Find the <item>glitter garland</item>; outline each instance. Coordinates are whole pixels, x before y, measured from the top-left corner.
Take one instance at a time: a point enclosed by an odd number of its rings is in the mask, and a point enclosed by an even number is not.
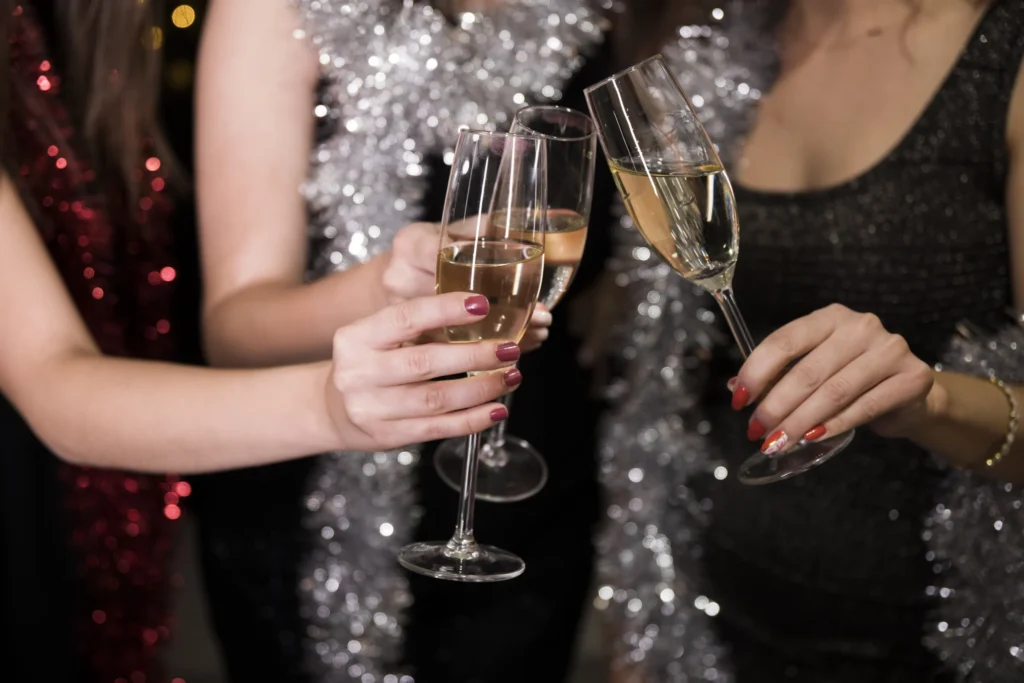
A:
[[[974,683],[1011,683],[1024,677],[1024,502],[1021,487],[994,481],[978,473],[951,469],[942,491],[944,502],[937,504],[925,521],[924,535],[937,579],[927,590],[929,595],[940,599],[940,605],[935,611],[924,642],[955,669],[959,681]],[[1024,384],[1024,328],[1016,323],[989,337],[957,335],[944,359],[943,370],[983,376],[996,375],[1008,383]]]
[[[716,477],[730,476],[725,467],[711,459],[707,438],[711,428],[698,406],[706,381],[705,367],[714,347],[731,343],[711,296],[680,278],[649,249],[620,205],[616,250],[610,266],[630,305],[613,345],[621,376],[607,388],[614,405],[601,424],[600,477],[608,505],[606,522],[598,538],[598,593],[596,601],[617,636],[612,665],[637,671],[642,678],[668,683],[701,680],[728,683],[733,680],[724,648],[716,640],[707,620],[719,611],[713,597],[699,593],[700,526],[706,514],[686,483],[696,473],[713,472]],[[726,163],[747,129],[754,106],[773,78],[775,59],[766,24],[777,16],[764,2],[718,2],[705,23],[680,27],[674,40],[661,49],[713,141],[729,143],[718,150]]]
[[[106,197],[95,187],[95,173],[77,153],[75,131],[60,98],[62,82],[46,55],[43,36],[28,7],[15,6],[11,26],[12,119],[20,164],[17,180],[40,231],[82,317],[104,354],[168,359],[173,349],[170,320],[172,282],[177,274],[166,257],[170,239],[165,223],[171,206],[163,191],[166,185],[159,158],[151,157],[138,169],[143,191],[126,219],[115,224]],[[162,680],[159,647],[169,638],[172,624],[168,601],[172,581],[168,565],[177,531],[181,499],[189,494],[189,485],[175,477],[155,477],[65,465],[60,469],[70,523],[77,601],[75,620],[78,651],[90,678],[97,683],[158,682]]]
[[[459,127],[496,128],[509,123],[511,113],[529,101],[559,99],[559,86],[581,65],[583,51],[599,39],[605,27],[598,0],[522,0],[504,3],[489,16],[462,12],[453,23],[430,4],[405,0],[302,0],[296,3],[304,21],[295,36],[310,40],[319,52],[323,86],[314,113],[329,136],[313,150],[309,178],[303,189],[311,211],[312,260],[310,279],[360,263],[388,249],[397,229],[419,218],[426,189],[426,156],[441,153],[448,162]],[[409,683],[411,677],[396,670],[401,652],[403,613],[412,600],[406,578],[394,557],[410,537],[418,518],[412,472],[420,454],[417,446],[397,451],[376,453],[338,453],[319,457],[311,474],[304,525],[312,536],[312,552],[303,562],[299,589],[304,618],[308,619],[309,668],[315,680],[326,682]]]

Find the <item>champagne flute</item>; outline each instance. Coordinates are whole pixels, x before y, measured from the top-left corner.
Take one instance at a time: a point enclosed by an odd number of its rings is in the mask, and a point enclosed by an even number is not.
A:
[[[588,88],[585,93],[609,166],[633,223],[656,252],[680,275],[711,293],[718,303],[745,359],[753,351],[754,343],[737,306],[731,285],[739,253],[739,228],[732,186],[716,151],[681,88],[659,54]],[[779,455],[767,456],[760,452],[743,462],[738,479],[747,484],[764,484],[779,481],[804,472],[828,460],[847,446],[854,437],[852,431],[818,442],[801,441]]]
[[[557,106],[530,106],[517,112],[510,132],[541,137],[547,141],[548,176],[545,256],[541,287],[540,302],[550,310],[560,301],[572,282],[583,254],[592,200],[596,145],[595,128],[589,116],[569,108]],[[542,489],[548,479],[548,469],[544,458],[531,444],[520,438],[506,434],[506,422],[501,422],[490,430],[481,448],[476,498],[491,502],[515,502],[531,497]],[[449,439],[440,446],[434,455],[434,465],[441,479],[451,487],[457,489],[466,452],[464,439]],[[504,396],[505,405],[510,406],[513,394]]]
[[[477,323],[443,330],[451,344],[492,340],[519,341],[526,330],[539,296],[544,262],[544,229],[546,220],[547,164],[545,140],[537,137],[478,131],[461,131],[456,145],[442,220],[442,230],[437,269],[437,293],[470,292],[487,296],[490,306],[487,316]],[[459,510],[454,535],[449,541],[414,543],[400,550],[399,563],[411,571],[441,579],[465,582],[493,582],[514,578],[525,570],[523,559],[505,550],[476,543],[474,536],[474,504],[481,434],[467,436],[466,454],[462,464]]]

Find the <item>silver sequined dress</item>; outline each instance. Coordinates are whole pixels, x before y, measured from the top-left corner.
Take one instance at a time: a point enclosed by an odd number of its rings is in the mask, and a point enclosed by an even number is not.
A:
[[[312,279],[363,262],[388,248],[398,228],[421,217],[427,156],[437,154],[448,158],[460,127],[492,128],[505,126],[516,109],[529,101],[559,99],[562,84],[582,62],[580,54],[600,38],[604,23],[599,2],[587,0],[522,0],[504,3],[491,15],[464,13],[449,19],[428,3],[386,0],[302,0],[298,5],[304,21],[296,36],[310,39],[319,52],[323,87],[314,112],[326,133],[313,152],[309,178],[304,189],[311,212]],[[387,453],[335,453],[319,457],[310,476],[304,525],[311,547],[300,572],[300,601],[305,619],[311,681],[376,683],[412,680],[398,669],[402,642],[402,616],[411,599],[406,578],[394,557],[409,539],[417,518],[412,473],[419,447],[412,447]]]
[[[731,412],[725,383],[741,364],[711,300],[674,276],[636,236],[624,218],[614,267],[634,306],[624,326],[621,359],[628,371],[609,389],[617,404],[602,426],[601,474],[608,496],[606,528],[600,538],[599,601],[621,635],[616,656],[646,672],[645,681],[871,683],[938,681],[951,677],[996,683],[1024,680],[1024,544],[1020,492],[947,471],[931,456],[904,442],[880,439],[864,429],[843,456],[795,480],[764,487],[743,487],[733,472],[756,447],[745,438],[748,415]],[[890,330],[902,334],[921,358],[937,363],[962,318],[994,326],[1011,300],[1004,192],[1009,168],[1004,133],[1009,98],[1024,51],[1024,4],[1010,0],[993,3],[949,76],[914,126],[880,163],[851,181],[823,191],[773,195],[737,187],[742,249],[735,284],[738,300],[756,339],[799,316],[834,302],[878,314]],[[761,93],[770,88],[775,61],[771,37],[779,2],[721,2],[705,24],[684,27],[664,52],[728,163]],[[1004,376],[1019,379],[1021,363],[1012,344],[1003,344]],[[969,369],[970,353],[953,356]]]

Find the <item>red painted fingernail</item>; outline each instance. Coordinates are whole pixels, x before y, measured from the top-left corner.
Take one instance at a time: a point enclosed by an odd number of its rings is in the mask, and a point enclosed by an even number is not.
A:
[[[787,434],[781,430],[775,430],[765,441],[761,449],[764,454],[768,455],[772,455],[782,450],[788,442],[789,438]]]
[[[496,355],[498,359],[504,362],[515,361],[520,357],[520,349],[517,343],[511,342],[507,342],[499,345],[496,349]]]
[[[491,411],[490,418],[495,422],[500,422],[507,419],[509,414],[507,408],[502,406]]]
[[[465,309],[470,313],[476,315],[486,315],[489,310],[489,303],[487,297],[480,295],[475,295],[467,298],[464,303]]]
[[[733,394],[731,402],[732,409],[737,411],[743,409],[748,403],[750,399],[750,393],[748,389],[742,385],[737,385],[733,391]]]
[[[514,368],[510,368],[505,371],[503,378],[506,386],[513,387],[519,385],[522,381],[522,375],[518,369]]]
[[[826,434],[826,429],[824,425],[818,425],[810,430],[804,435],[804,439],[808,441],[814,441],[819,439]]]
[[[734,377],[729,379],[726,386],[729,391],[732,392],[734,391],[739,377]]]
[[[756,419],[752,419],[748,425],[747,438],[752,441],[756,441],[762,439],[766,432],[766,428]]]

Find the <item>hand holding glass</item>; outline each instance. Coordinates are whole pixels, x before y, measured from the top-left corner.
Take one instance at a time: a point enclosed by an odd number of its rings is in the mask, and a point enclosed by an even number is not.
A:
[[[544,261],[544,230],[546,219],[547,163],[545,141],[535,137],[464,130],[459,136],[454,155],[442,221],[442,235],[438,256],[437,293],[470,292],[487,296],[490,306],[487,316],[477,323],[444,330],[449,343],[463,343],[490,340],[518,342],[527,328],[539,295]],[[523,572],[526,564],[513,553],[476,543],[473,526],[480,434],[468,436],[465,456],[462,463],[460,499],[455,533],[448,542],[415,543],[402,549],[398,560],[405,568],[431,577],[461,582],[491,582],[512,579]]]
[[[585,90],[587,101],[613,176],[634,224],[651,246],[680,275],[711,293],[719,304],[745,358],[753,351],[754,343],[737,306],[731,286],[739,252],[739,228],[732,186],[716,151],[681,88],[660,56],[653,57]],[[802,441],[774,457],[758,452],[742,465],[739,479],[746,484],[765,484],[792,477],[825,462],[848,445],[853,437],[853,431],[817,442]]]
[[[545,228],[545,259],[541,283],[540,302],[550,310],[559,302],[571,284],[584,251],[591,206],[597,141],[592,120],[587,115],[569,108],[554,106],[533,106],[518,110],[512,128],[512,133],[542,137],[546,142],[548,164],[547,217]],[[477,484],[477,498],[491,502],[515,502],[531,497],[542,489],[548,478],[547,465],[539,452],[525,440],[506,434],[506,421],[488,431],[488,439],[482,444]],[[466,453],[464,439],[450,439],[440,446],[434,456],[434,465],[441,479],[453,488],[457,488]],[[503,400],[508,407],[513,397],[510,393]]]

